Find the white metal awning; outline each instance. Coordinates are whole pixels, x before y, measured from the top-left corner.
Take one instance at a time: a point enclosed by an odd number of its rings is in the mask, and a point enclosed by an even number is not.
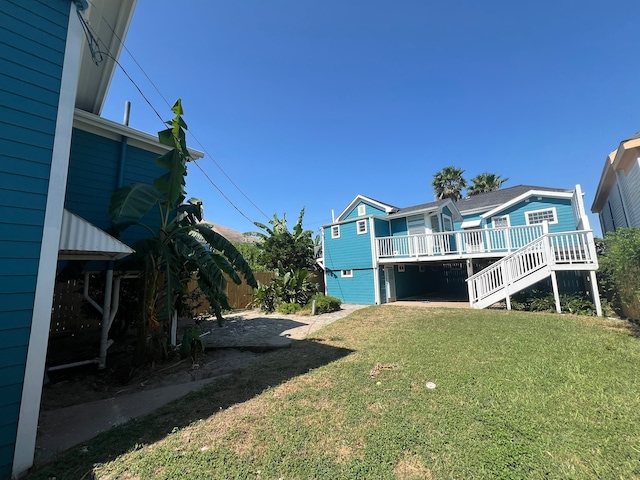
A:
[[[469,228],[476,228],[480,226],[481,225],[481,221],[482,220],[479,219],[475,220],[470,220],[462,222],[461,227],[462,228],[464,229]]]
[[[114,237],[105,232],[79,216],[72,213],[65,209],[63,215],[59,253],[58,259],[63,260],[115,260],[123,258],[135,252],[134,250]]]

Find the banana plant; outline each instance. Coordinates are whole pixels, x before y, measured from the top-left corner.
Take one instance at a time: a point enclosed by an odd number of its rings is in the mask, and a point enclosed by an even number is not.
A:
[[[185,202],[186,165],[189,155],[186,145],[185,133],[187,126],[182,117],[184,113],[179,99],[172,108],[174,118],[167,122],[168,128],[158,133],[159,142],[172,148],[155,162],[167,172],[155,179],[153,184],[134,184],[117,189],[112,194],[109,214],[117,229],[121,231],[132,225],[141,225],[149,231],[149,237],[132,245],[136,252],[132,260],[142,266],[145,277],[144,308],[144,328],[146,332],[158,334],[167,327],[186,288],[185,280],[195,274],[200,288],[210,303],[220,324],[223,310],[230,309],[226,292],[227,277],[237,284],[242,284],[241,274],[250,286],[257,288],[257,283],[249,265],[231,242],[215,231],[210,224],[202,223],[202,201],[193,198]],[[155,229],[139,221],[156,206],[159,212],[160,226]]]

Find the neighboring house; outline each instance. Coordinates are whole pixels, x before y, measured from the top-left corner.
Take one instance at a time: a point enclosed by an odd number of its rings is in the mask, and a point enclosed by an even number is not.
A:
[[[135,6],[135,0],[91,0],[90,4],[85,0],[4,0],[0,12],[0,104],[2,126],[0,135],[0,480],[20,475],[32,466],[50,325],[54,283],[57,274],[67,261],[94,260],[97,268],[112,273],[112,261],[134,252],[128,245],[142,235],[133,230],[118,240],[102,231],[111,227],[107,212],[111,194],[116,187],[135,182],[148,182],[162,172],[155,166],[155,158],[166,150],[154,137],[99,117],[116,64],[107,54],[97,66],[89,50],[81,19],[85,20],[95,35],[100,49],[118,58]],[[105,301],[106,320],[108,324],[110,303]]]
[[[324,269],[327,294],[338,297],[345,303],[380,304],[401,299],[439,297],[468,299],[474,308],[484,308],[504,299],[510,309],[510,295],[545,279],[551,279],[559,312],[559,289],[582,290],[589,285],[599,314],[600,307],[594,273],[598,266],[593,238],[585,212],[580,187],[570,190],[520,185],[474,196],[455,202],[448,199],[405,208],[400,208],[359,194],[331,224],[322,227],[323,252],[319,262]]]
[[[599,215],[603,236],[608,232],[614,232],[621,228],[640,227],[640,133],[628,139],[621,142],[618,148],[607,157],[600,179],[591,211]]]

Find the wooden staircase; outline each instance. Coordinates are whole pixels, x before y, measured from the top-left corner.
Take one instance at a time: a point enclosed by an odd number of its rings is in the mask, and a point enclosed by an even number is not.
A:
[[[546,233],[518,250],[468,278],[469,301],[472,308],[480,309],[488,307],[505,299],[510,310],[510,296],[550,276],[553,282],[557,308],[559,304],[555,272],[561,270],[584,271],[596,271],[598,266],[592,231],[580,231],[557,233]]]

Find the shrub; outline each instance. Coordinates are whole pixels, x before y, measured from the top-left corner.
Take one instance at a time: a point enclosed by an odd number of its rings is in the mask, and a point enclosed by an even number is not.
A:
[[[302,308],[299,304],[295,303],[283,303],[279,305],[278,310],[280,313],[287,314],[294,314],[299,312]]]
[[[512,310],[539,312],[555,312],[556,310],[554,297],[552,292],[541,290],[532,290],[528,292],[521,292],[513,296],[511,303]],[[592,301],[589,297],[579,294],[560,294],[561,311],[567,313],[578,315],[596,315],[595,307]]]
[[[329,296],[320,293],[313,296],[310,300],[308,306],[310,309],[314,299],[316,303],[316,314],[328,313],[340,310],[341,300],[335,297]]]
[[[275,270],[275,276],[269,284],[259,284],[253,304],[262,310],[269,313],[274,312],[282,303],[294,303],[301,306],[306,305],[311,297],[317,290],[317,285],[309,281],[311,274],[306,269],[293,269],[295,268],[284,269],[280,263],[279,268]]]

